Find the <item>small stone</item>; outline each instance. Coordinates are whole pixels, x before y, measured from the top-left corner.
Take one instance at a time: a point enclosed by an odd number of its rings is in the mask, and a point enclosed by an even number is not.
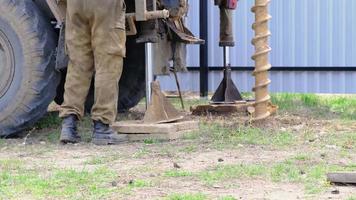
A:
[[[311,143],[316,141],[316,139],[314,138],[312,139],[307,140]]]
[[[173,163],[174,168],[179,169],[182,167],[176,163]]]
[[[45,141],[41,141],[40,143],[41,145],[45,145],[47,143]]]
[[[113,187],[117,187],[118,183],[116,181],[112,181],[111,184]]]
[[[220,158],[219,157],[218,162],[224,162],[224,159]]]
[[[333,190],[330,192],[333,194],[340,194],[340,191],[337,189]]]

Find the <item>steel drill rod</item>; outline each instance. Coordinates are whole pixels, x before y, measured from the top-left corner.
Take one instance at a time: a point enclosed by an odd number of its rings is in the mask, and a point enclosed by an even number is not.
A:
[[[174,75],[177,87],[178,93],[179,93],[179,97],[181,102],[182,109],[185,110],[185,107],[183,98],[181,90],[180,83],[178,77],[177,72],[175,68],[173,68],[172,71]]]
[[[151,97],[152,91],[151,84],[153,80],[153,47],[152,43],[146,43],[146,80],[146,109],[147,109],[151,101]]]

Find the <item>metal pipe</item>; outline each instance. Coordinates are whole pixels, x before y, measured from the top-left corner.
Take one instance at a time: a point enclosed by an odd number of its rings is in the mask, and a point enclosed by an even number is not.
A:
[[[151,101],[151,97],[152,91],[151,84],[153,81],[153,47],[152,43],[147,43],[145,44],[146,56],[146,107],[147,109]]]
[[[206,98],[208,97],[208,87],[209,79],[208,74],[209,76],[208,55],[208,47],[209,43],[208,38],[208,1],[204,0],[200,2],[200,38],[204,40],[205,40],[205,44],[201,45],[200,46],[200,96]]]
[[[255,0],[255,6],[251,9],[255,14],[255,23],[253,24],[253,28],[255,32],[255,36],[251,43],[255,46],[255,54],[251,57],[255,62],[255,69],[253,73],[255,77],[255,86],[253,90],[255,93],[256,102],[255,105],[255,110],[254,120],[261,120],[266,118],[271,115],[268,109],[268,104],[271,98],[269,94],[268,87],[271,81],[269,78],[269,74],[268,70],[272,69],[271,68],[271,64],[269,62],[269,53],[271,49],[269,45],[269,36],[271,35],[268,23],[271,18],[269,14],[268,6],[271,0]]]

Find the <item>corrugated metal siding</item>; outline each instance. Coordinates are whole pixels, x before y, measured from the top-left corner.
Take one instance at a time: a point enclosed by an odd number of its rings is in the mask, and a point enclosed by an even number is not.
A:
[[[286,66],[291,67],[347,67],[356,66],[356,11],[356,0],[271,0],[270,11],[273,18],[270,25],[272,34],[271,43],[273,50],[271,54],[271,62],[274,67]],[[275,92],[293,92],[356,93],[356,72],[271,72],[272,83],[271,90]],[[254,66],[251,57],[254,48],[251,44],[253,33],[251,26],[254,20],[254,16],[250,10],[255,0],[241,0],[235,16],[235,28],[237,46],[231,50],[233,66]],[[221,66],[222,60],[222,52],[218,45],[218,38],[219,16],[218,9],[213,4],[213,0],[209,8],[209,66]],[[195,34],[199,36],[199,0],[190,0],[190,11],[187,23]],[[253,80],[249,72],[233,72],[233,77],[243,91],[250,91],[253,84]],[[199,90],[199,77],[195,71],[183,76],[190,80],[184,83],[185,88],[195,91]],[[199,66],[199,46],[190,46],[188,52],[188,66]],[[214,91],[220,81],[221,76],[220,72],[210,72],[210,90]],[[168,78],[163,78],[166,88],[174,88],[174,81],[167,82]]]

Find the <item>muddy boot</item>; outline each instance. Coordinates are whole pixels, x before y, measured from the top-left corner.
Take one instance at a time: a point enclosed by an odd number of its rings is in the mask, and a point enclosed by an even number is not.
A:
[[[62,126],[61,134],[60,138],[60,142],[64,144],[70,143],[75,144],[73,143],[78,143],[81,141],[81,137],[78,135],[77,128],[77,124],[78,118],[74,115],[69,115],[63,119]]]
[[[128,141],[128,139],[126,135],[121,135],[116,133],[110,126],[99,121],[94,121],[94,129],[92,141],[95,145],[114,145],[123,143]]]

